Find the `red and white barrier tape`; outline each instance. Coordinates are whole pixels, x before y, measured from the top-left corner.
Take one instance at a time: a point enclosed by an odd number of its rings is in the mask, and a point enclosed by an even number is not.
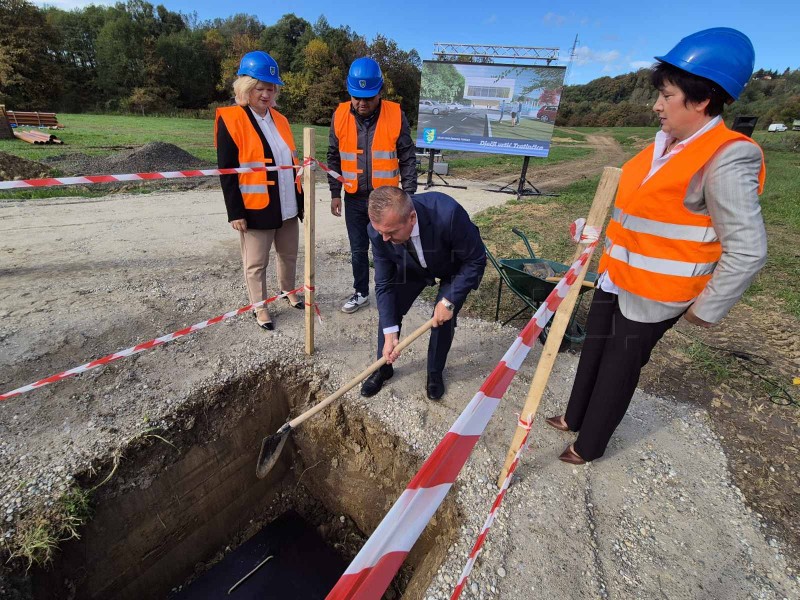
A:
[[[102,175],[91,175],[70,177],[33,179],[13,181],[0,181],[0,190],[37,188],[68,185],[82,185],[129,181],[142,181],[202,177],[263,172],[290,169],[298,169],[296,181],[302,176],[305,167],[316,164],[327,174],[344,183],[344,180],[341,175],[330,169],[323,163],[307,156],[301,165],[286,165],[263,167],[190,170],[126,174]]]
[[[60,373],[45,378],[0,395],[0,402],[18,395],[47,385],[107,364],[114,361],[151,349],[241,314],[260,307],[292,294],[300,292],[304,289],[302,287],[286,292],[226,313],[222,315],[201,322],[180,330],[114,353]],[[320,310],[315,306],[318,316]]]
[[[539,308],[450,429],[419,470],[328,595],[327,600],[357,599],[362,600],[380,599],[416,541],[447,494],[504,395],[511,382],[544,326],[548,323],[594,251],[599,233],[594,228],[579,240],[588,245]]]
[[[524,428],[526,432],[521,444],[510,467],[499,492],[493,503],[488,516],[474,545],[469,553],[467,562],[456,585],[451,596],[450,600],[457,600],[460,596],[464,588],[486,538],[489,530],[494,522],[496,515],[509,487],[513,475],[527,446],[528,439],[532,425],[533,415],[529,415],[527,422],[520,417],[518,421],[518,425]]]

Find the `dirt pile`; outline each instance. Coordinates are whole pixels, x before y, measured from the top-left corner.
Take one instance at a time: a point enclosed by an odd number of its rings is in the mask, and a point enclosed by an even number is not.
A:
[[[21,158],[4,152],[0,152],[0,181],[14,180],[19,179],[30,179],[50,176],[50,169],[46,166],[40,163]]]
[[[148,172],[158,172],[191,169],[207,165],[203,161],[175,145],[163,142],[152,142],[140,147],[126,150],[105,157],[91,156],[81,153],[74,153],[52,157],[46,160],[48,165],[70,175],[113,174]]]

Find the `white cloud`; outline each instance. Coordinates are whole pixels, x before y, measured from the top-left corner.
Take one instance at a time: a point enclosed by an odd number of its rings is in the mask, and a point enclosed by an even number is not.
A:
[[[630,69],[637,70],[644,68],[648,68],[651,67],[654,61],[645,61],[639,60],[641,61],[633,61],[629,62]]]
[[[90,5],[113,5],[116,0],[32,0],[34,4],[40,7],[52,7],[68,11],[75,9],[83,8]]]
[[[561,26],[565,24],[567,20],[567,16],[557,14],[553,12],[548,12],[543,18],[544,23],[553,25],[557,26]]]
[[[483,21],[484,26],[485,25],[489,25],[493,24],[497,22],[497,14],[493,14]]]
[[[575,64],[582,65],[590,64],[594,63],[609,64],[616,62],[620,58],[621,54],[618,50],[603,50],[601,51],[593,50],[587,46],[579,46],[575,52]]]

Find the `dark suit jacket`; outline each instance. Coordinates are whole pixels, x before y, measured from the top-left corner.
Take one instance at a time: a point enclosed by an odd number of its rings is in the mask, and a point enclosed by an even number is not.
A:
[[[373,250],[375,270],[375,288],[380,319],[380,326],[384,328],[398,325],[396,321],[395,299],[398,287],[410,280],[424,281],[433,286],[434,278],[440,279],[440,294],[460,308],[471,290],[477,289],[483,275],[486,263],[485,249],[477,227],[470,219],[466,211],[452,198],[440,192],[429,192],[412,196],[418,220],[420,236],[427,271],[418,265],[403,246],[383,241],[382,236],[369,224],[368,231]]]

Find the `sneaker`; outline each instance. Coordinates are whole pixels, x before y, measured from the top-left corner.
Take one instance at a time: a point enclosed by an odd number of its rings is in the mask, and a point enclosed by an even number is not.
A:
[[[355,292],[347,301],[342,307],[342,312],[350,314],[356,312],[360,308],[369,304],[369,296],[364,296],[357,292]]]

